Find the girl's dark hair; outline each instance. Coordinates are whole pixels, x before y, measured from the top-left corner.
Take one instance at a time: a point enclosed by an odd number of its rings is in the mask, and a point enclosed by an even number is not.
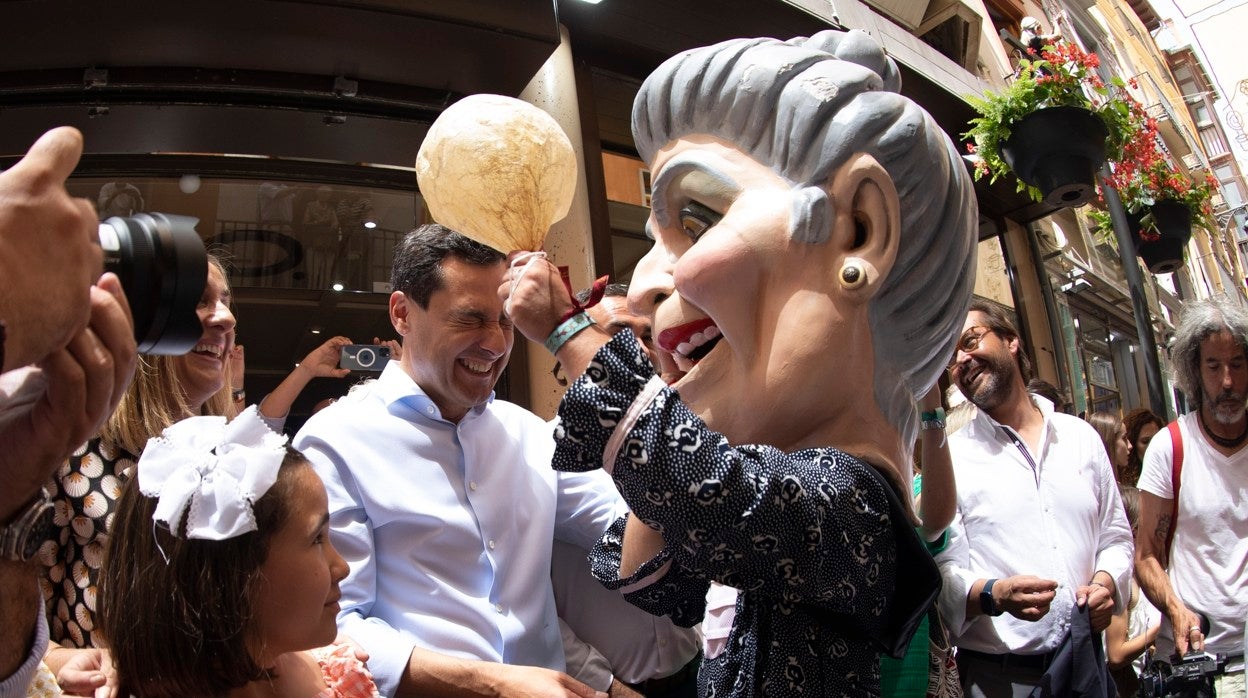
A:
[[[1165,421],[1147,408],[1137,408],[1128,413],[1123,420],[1127,438],[1132,447],[1128,456],[1128,461],[1119,478],[1120,483],[1135,486],[1142,471],[1142,461],[1143,453],[1139,453],[1135,447],[1143,428],[1149,424],[1154,424],[1159,431],[1165,428]]]
[[[1130,526],[1134,529],[1138,525],[1139,517],[1139,491],[1136,487],[1120,483],[1119,487],[1122,504]]]
[[[275,483],[254,505],[257,530],[223,541],[192,539],[173,535],[166,526],[151,519],[158,501],[139,492],[137,474],[126,483],[120,496],[106,549],[99,590],[99,628],[108,643],[123,694],[146,698],[217,696],[266,676],[266,667],[258,666],[250,650],[255,639],[249,636],[254,593],[270,540],[288,518],[296,467],[310,467],[302,454],[289,447]]]

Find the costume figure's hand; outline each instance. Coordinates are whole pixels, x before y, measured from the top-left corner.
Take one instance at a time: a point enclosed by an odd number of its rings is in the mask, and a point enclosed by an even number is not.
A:
[[[997,606],[1019,619],[1033,622],[1042,618],[1048,613],[1050,605],[1055,596],[1058,583],[1053,580],[1047,580],[1031,575],[1017,575],[998,580],[994,586],[993,591],[997,599]]]
[[[508,258],[509,267],[499,287],[499,293],[516,328],[527,338],[538,343],[544,342],[558,324],[561,318],[574,307],[557,268],[545,258],[532,256],[522,257],[533,253],[513,252]]]
[[[34,496],[64,459],[96,432],[101,424],[116,408],[134,372],[137,356],[130,312],[116,275],[105,274],[97,286],[89,287],[90,324],[75,334],[66,347],[52,352],[37,368],[28,369],[19,379],[21,383],[0,414],[0,442],[7,444],[0,452],[0,472],[7,482],[0,492],[0,518],[8,518],[21,504]]]
[[[1099,632],[1105,630],[1109,625],[1115,606],[1113,595],[1107,587],[1099,584],[1090,584],[1079,587],[1076,594],[1076,603],[1080,606],[1086,605],[1089,609],[1092,631]]]
[[[330,377],[341,378],[350,374],[350,368],[339,368],[340,352],[341,348],[352,343],[349,338],[342,336],[335,336],[326,341],[307,355],[300,364],[300,368],[307,370],[313,377]]]
[[[94,208],[87,200],[70,197],[63,184],[77,165],[82,152],[82,136],[75,128],[63,127],[46,132],[17,164],[0,174],[0,278],[4,279],[0,294],[0,316],[7,324],[3,370],[39,363],[52,352],[65,346],[72,337],[86,326],[90,318],[89,290],[102,271],[103,253],[97,242],[98,224]]]

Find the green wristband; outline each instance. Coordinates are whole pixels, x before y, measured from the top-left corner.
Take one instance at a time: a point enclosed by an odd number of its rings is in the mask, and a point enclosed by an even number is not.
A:
[[[560,324],[544,341],[545,348],[553,355],[571,338],[595,322],[584,312],[579,312]]]

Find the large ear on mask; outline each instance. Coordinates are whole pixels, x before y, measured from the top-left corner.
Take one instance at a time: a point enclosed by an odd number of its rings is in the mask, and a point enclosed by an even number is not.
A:
[[[899,198],[891,177],[872,155],[860,153],[851,157],[832,175],[828,190],[834,215],[829,244],[837,280],[845,291],[866,300],[874,296],[894,265],[901,236]]]

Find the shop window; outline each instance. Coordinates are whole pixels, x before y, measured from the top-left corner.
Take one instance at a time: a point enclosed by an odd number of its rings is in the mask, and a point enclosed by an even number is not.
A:
[[[1017,39],[1021,34],[1020,22],[1026,14],[1023,4],[1020,0],[985,0],[985,6],[989,18],[997,32],[1006,31]]]
[[[291,181],[214,178],[185,175],[180,177],[74,178],[66,186],[72,194],[93,201],[101,218],[155,211],[198,217],[197,230],[207,246],[227,259],[232,287],[249,287],[361,291],[387,294],[395,244],[419,221],[421,198],[406,192],[365,187]]]

